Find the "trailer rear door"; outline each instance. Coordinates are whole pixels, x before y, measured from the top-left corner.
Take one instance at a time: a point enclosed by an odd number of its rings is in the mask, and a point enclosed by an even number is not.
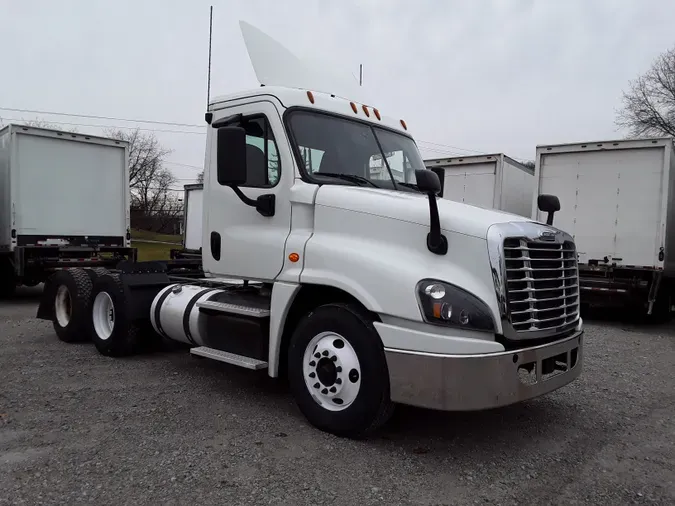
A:
[[[445,177],[443,198],[455,201],[490,209],[494,208],[496,162],[489,162],[485,163],[476,163],[468,165],[452,166],[445,167]]]
[[[125,144],[87,142],[82,134],[76,134],[81,140],[70,140],[64,135],[39,134],[29,130],[25,132],[17,131],[12,162],[13,211],[18,236],[124,236],[126,232],[127,173]]]
[[[555,215],[554,226],[574,235],[581,264],[593,260],[604,261],[605,256],[611,262],[624,265],[657,266],[659,249],[663,245],[662,218],[663,211],[665,152],[664,147],[646,147],[642,148],[613,149],[579,152],[541,153],[538,170],[539,193],[549,193],[559,196],[562,209]],[[545,221],[544,214],[539,211],[537,219]]]

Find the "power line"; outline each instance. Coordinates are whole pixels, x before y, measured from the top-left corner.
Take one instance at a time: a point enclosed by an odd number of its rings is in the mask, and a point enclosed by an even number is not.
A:
[[[45,122],[60,125],[77,126],[99,128],[113,128],[131,130],[136,130],[152,132],[174,133],[200,135],[206,135],[206,132],[197,132],[178,130],[157,129],[137,127],[132,127],[117,125],[103,125],[87,124],[71,122],[63,122],[47,120],[44,120]],[[16,118],[2,117],[0,119],[10,121],[24,122],[28,120]]]
[[[179,166],[183,167],[196,169],[199,170],[203,170],[203,166],[198,166],[194,165],[186,164],[170,161],[163,161],[163,163]]]
[[[472,153],[481,154],[485,152],[466,148],[463,148],[446,144],[437,143],[423,140],[418,140],[417,142],[422,144],[426,144],[434,146],[444,147],[449,148],[455,150],[468,152]]]
[[[75,117],[113,121],[117,121],[152,124],[172,126],[177,126],[193,128],[204,128],[204,125],[191,124],[175,122],[168,122],[153,120],[136,119],[94,115],[88,115],[50,111],[0,107],[0,110],[29,113],[34,114],[42,114],[71,117]],[[475,153],[480,154],[482,151],[429,141],[421,139],[417,139],[418,143],[438,146],[455,150]],[[162,130],[138,128],[139,130],[165,132],[174,133],[205,134],[205,132],[190,132],[179,130]],[[101,125],[94,125],[51,121],[55,124],[64,124],[77,126],[102,127]],[[112,126],[116,128],[135,129],[137,127],[132,127]],[[13,118],[6,118],[15,121],[23,121]],[[108,124],[103,127],[110,127]]]
[[[29,109],[17,108],[0,107],[0,110],[15,112],[82,118],[150,124],[196,128],[204,128],[204,125],[192,124],[177,122],[170,122],[155,120],[137,119],[96,115],[90,115]],[[160,129],[114,125],[100,125],[71,122],[65,122],[44,120],[50,123],[63,125],[89,127],[92,128],[114,128],[152,132],[184,134],[201,135],[206,135],[206,132],[198,132],[182,130],[174,130]],[[473,149],[419,139],[417,139],[418,144],[428,146],[420,146],[423,150],[444,154],[451,154],[454,156],[462,155],[457,151],[467,153],[482,154],[486,152]],[[184,166],[201,170],[203,168],[197,166],[172,162],[165,162]],[[15,118],[3,118],[9,121],[24,121],[26,120]],[[428,147],[430,146],[436,146],[436,148]],[[514,159],[523,161],[518,158]]]
[[[132,119],[115,117],[92,115],[88,115],[69,113],[50,111],[46,111],[26,109],[0,107],[0,110],[4,110],[13,112],[17,112],[37,114],[45,114],[59,116],[77,117],[91,119],[97,119],[113,121],[117,121],[152,124],[184,127],[199,128],[203,128],[204,125],[191,124],[174,122],[168,122],[153,120]]]

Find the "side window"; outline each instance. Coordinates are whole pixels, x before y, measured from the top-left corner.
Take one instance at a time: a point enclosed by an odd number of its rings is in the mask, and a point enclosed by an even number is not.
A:
[[[271,127],[266,117],[261,116],[244,119],[242,126],[246,132],[247,158],[247,180],[244,186],[249,187],[271,187],[276,185],[279,180],[281,169],[277,147]]]

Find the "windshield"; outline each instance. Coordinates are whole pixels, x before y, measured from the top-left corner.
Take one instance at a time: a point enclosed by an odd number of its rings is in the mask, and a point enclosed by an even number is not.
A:
[[[416,184],[415,170],[425,168],[417,147],[412,139],[405,135],[367,124],[334,116],[306,111],[297,111],[290,114],[289,123],[292,136],[296,144],[307,172],[314,177],[329,180],[339,180],[366,186],[375,186],[383,188],[408,190]]]

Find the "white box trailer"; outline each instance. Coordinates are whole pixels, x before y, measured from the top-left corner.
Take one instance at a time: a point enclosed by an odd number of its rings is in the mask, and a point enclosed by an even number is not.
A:
[[[171,255],[173,259],[188,258],[197,258],[201,257],[202,244],[203,200],[203,183],[184,185],[183,210],[183,226],[182,250],[172,250]]]
[[[54,269],[76,265],[80,266],[111,265],[123,258],[132,258],[134,250],[130,248],[130,207],[128,159],[128,144],[123,141],[87,135],[19,125],[8,125],[0,130],[0,255],[0,292],[11,293],[17,285],[35,285],[45,280]]]
[[[201,251],[202,239],[202,223],[203,201],[203,184],[184,185],[184,215],[183,246],[186,251]]]
[[[611,305],[629,300],[656,317],[667,316],[670,310],[671,279],[675,274],[675,204],[673,197],[675,174],[672,137],[635,140],[624,140],[538,146],[536,151],[535,178],[538,192],[556,195],[562,207],[554,216],[555,227],[570,233],[575,239],[578,255],[582,295],[589,304],[603,303]],[[534,195],[530,205],[533,219],[544,220],[543,213],[537,209],[537,200]]]
[[[441,180],[443,197],[455,201],[480,207],[490,208],[529,217],[531,212],[531,206],[534,184],[534,170],[501,153],[498,154],[477,155],[424,160],[425,166],[435,171]]]

